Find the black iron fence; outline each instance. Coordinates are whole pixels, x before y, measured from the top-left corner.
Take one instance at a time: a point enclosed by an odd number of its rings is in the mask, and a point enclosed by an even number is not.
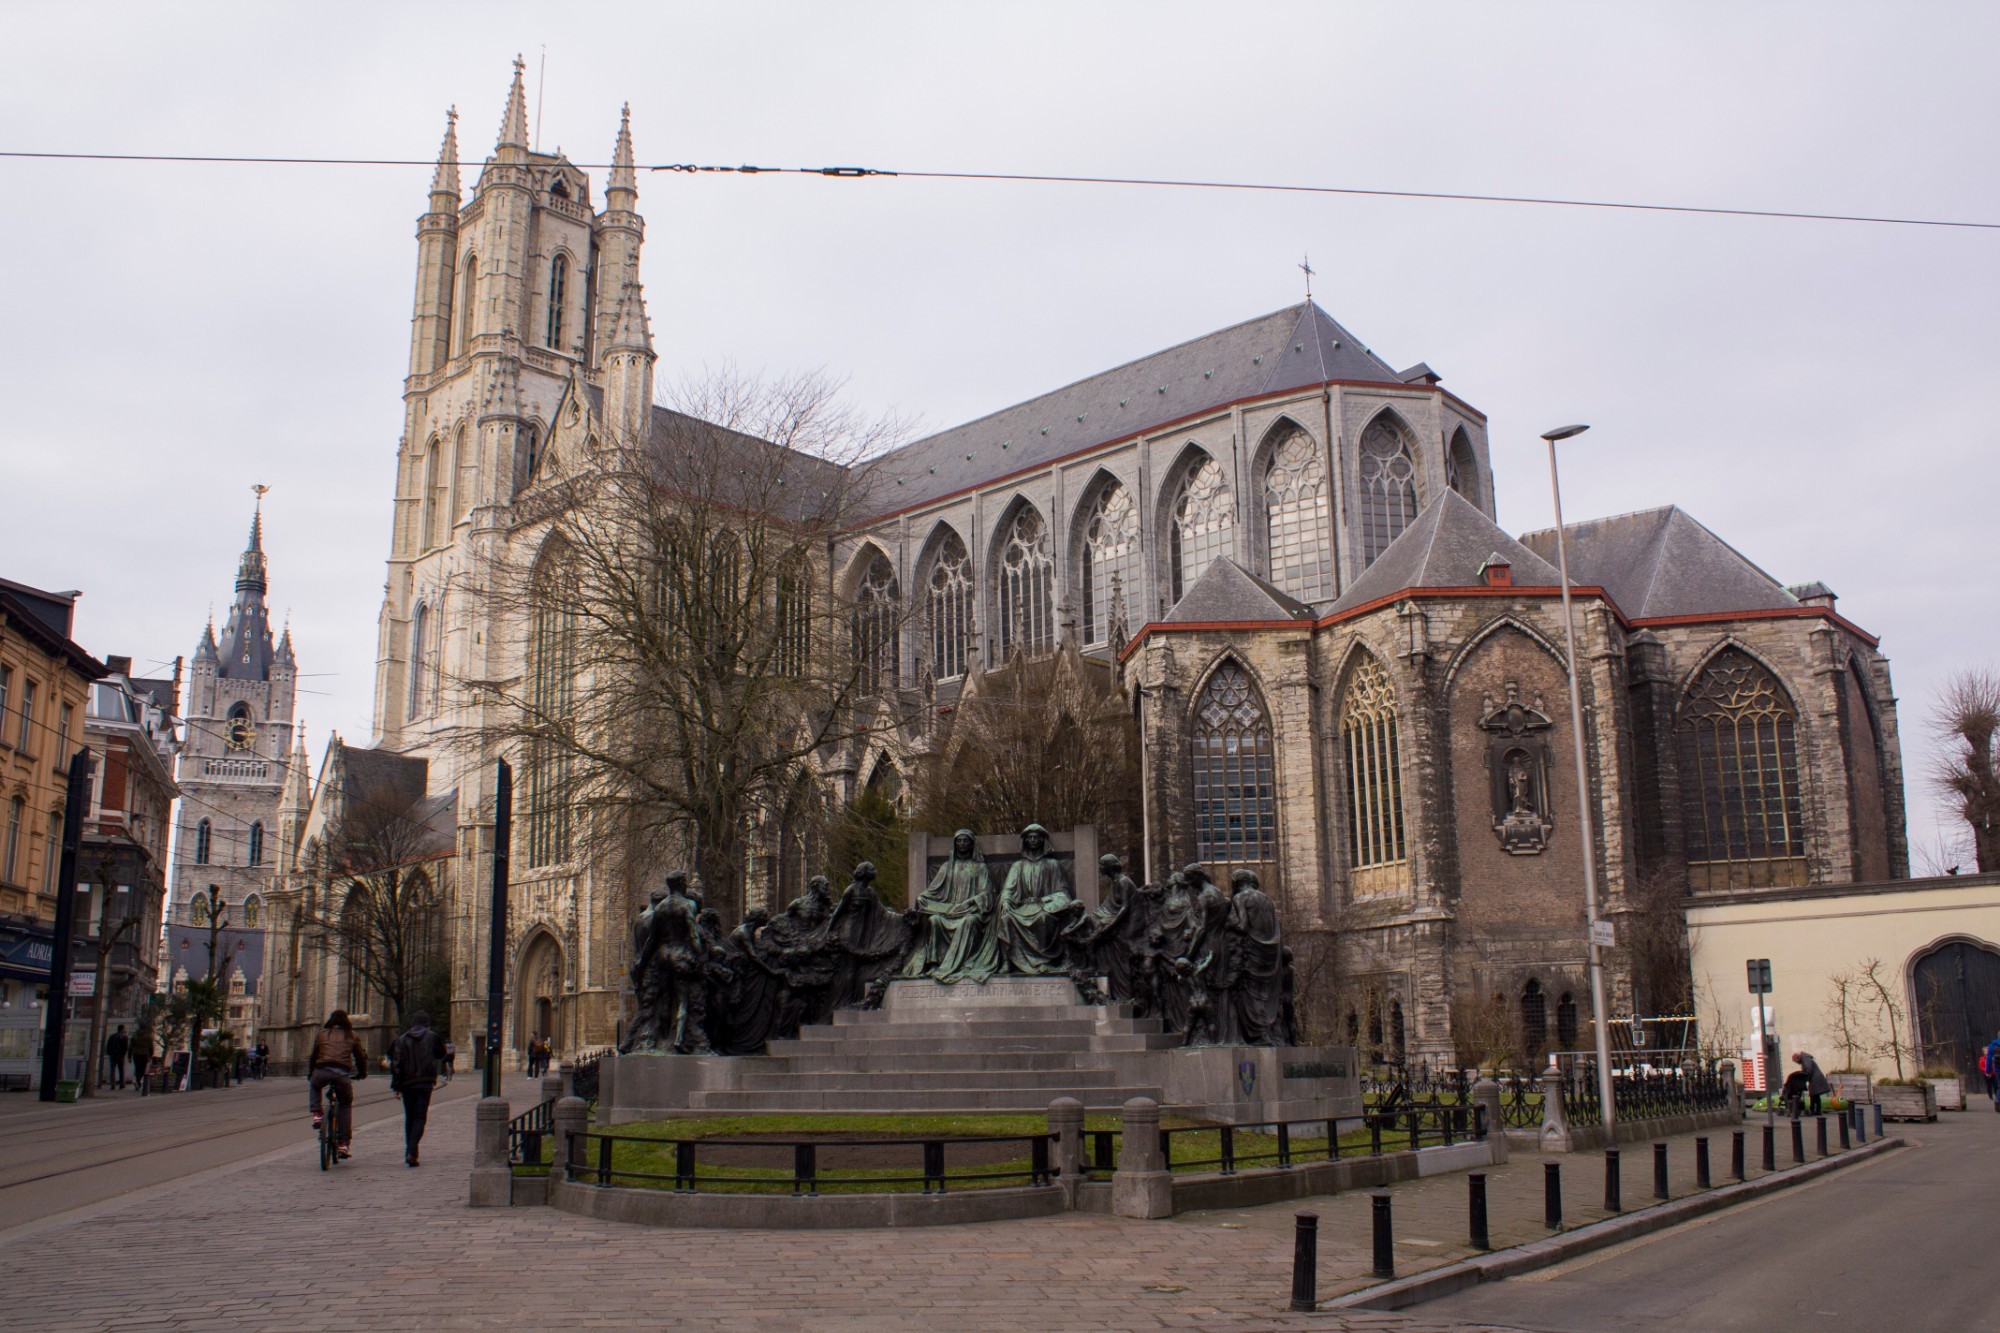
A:
[[[1055,1174],[1050,1161],[1051,1138],[1045,1133],[1018,1136],[888,1139],[862,1138],[798,1140],[746,1139],[672,1139],[585,1132],[570,1134],[563,1170],[567,1181],[600,1186],[631,1183],[681,1193],[766,1191],[813,1197],[822,1192],[887,1193],[917,1189],[926,1195],[965,1187],[990,1188],[1003,1185],[1050,1186]],[[908,1157],[913,1167],[850,1168],[844,1173],[823,1171],[820,1158],[827,1149],[866,1149],[869,1156]],[[947,1150],[986,1148],[974,1156],[1006,1156],[1001,1162],[961,1162],[953,1169]],[[771,1154],[790,1166],[759,1167],[743,1160]],[[1025,1155],[1025,1166],[1004,1150],[1017,1146]]]
[[[612,1048],[606,1047],[583,1053],[573,1062],[569,1093],[593,1104],[598,1100],[600,1069],[604,1057],[612,1053]]]
[[[1680,1067],[1634,1066],[1614,1070],[1611,1080],[1616,1118],[1622,1121],[1642,1120],[1727,1109],[1729,1105],[1729,1084],[1714,1061],[1690,1061]],[[1577,1061],[1562,1073],[1562,1086],[1566,1112],[1573,1121],[1587,1121],[1601,1118],[1602,1104],[1600,1082],[1594,1061]]]
[[[508,1127],[509,1161],[515,1167],[541,1168],[550,1165],[543,1156],[544,1143],[552,1136],[552,1114],[555,1103],[553,1099],[543,1102],[511,1120]]]

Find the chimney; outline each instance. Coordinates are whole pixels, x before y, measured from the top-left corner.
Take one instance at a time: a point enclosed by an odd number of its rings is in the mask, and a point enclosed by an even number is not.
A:
[[[110,672],[119,675],[130,676],[132,669],[132,660],[131,656],[107,655],[104,660]]]

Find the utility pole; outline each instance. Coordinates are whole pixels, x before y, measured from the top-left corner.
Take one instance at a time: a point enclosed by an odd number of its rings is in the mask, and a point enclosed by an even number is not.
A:
[[[505,759],[497,760],[495,795],[494,837],[485,1061],[481,1095],[494,1098],[501,1094],[501,1049],[505,996],[505,971],[511,825],[511,768]]]
[[[49,1102],[56,1101],[56,1084],[61,1078],[75,912],[75,885],[83,815],[88,800],[92,761],[91,752],[86,746],[71,759],[68,772],[56,891],[57,898],[48,1003],[46,1010],[39,1100]]]

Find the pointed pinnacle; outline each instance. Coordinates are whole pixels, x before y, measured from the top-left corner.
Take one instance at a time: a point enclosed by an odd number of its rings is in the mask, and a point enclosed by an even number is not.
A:
[[[627,281],[622,288],[608,346],[652,350],[649,322],[644,304],[641,286],[637,281]]]
[[[454,105],[447,111],[447,123],[442,142],[436,170],[430,189],[431,195],[448,194],[455,202],[460,192],[460,180],[458,168],[458,148],[455,131],[457,113]]]
[[[634,164],[634,152],[630,129],[630,110],[628,101],[621,109],[621,123],[614,149],[613,162],[608,189],[636,192],[636,180]]]
[[[513,65],[514,71],[506,108],[497,143],[498,147],[516,146],[526,150],[528,146],[528,130],[524,83],[525,62],[518,54]]]

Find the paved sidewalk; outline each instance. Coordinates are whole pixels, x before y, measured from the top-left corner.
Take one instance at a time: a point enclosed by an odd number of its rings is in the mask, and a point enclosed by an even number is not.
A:
[[[584,1219],[542,1208],[473,1210],[466,1207],[473,1101],[455,1099],[434,1109],[422,1169],[404,1168],[395,1119],[359,1128],[353,1162],[321,1174],[308,1141],[235,1167],[147,1190],[81,1217],[21,1230],[10,1238],[9,1322],[40,1329],[159,1327],[548,1328],[893,1329],[1195,1329],[1464,1330],[1485,1327],[1414,1315],[1356,1312],[1290,1315],[1291,1213],[1307,1207],[1322,1213],[1322,1297],[1367,1267],[1366,1195],[1335,1196],[1279,1207],[1148,1222],[1080,1215],[966,1227],[804,1233],[666,1231]],[[1463,1253],[1463,1174],[1399,1186],[1399,1263],[1447,1262]],[[1495,1243],[1541,1235],[1538,1154],[1492,1173]],[[1577,1220],[1587,1217],[1582,1195],[1602,1191],[1594,1154],[1570,1159]],[[1650,1165],[1629,1168],[1627,1194],[1638,1204],[1650,1190]]]

